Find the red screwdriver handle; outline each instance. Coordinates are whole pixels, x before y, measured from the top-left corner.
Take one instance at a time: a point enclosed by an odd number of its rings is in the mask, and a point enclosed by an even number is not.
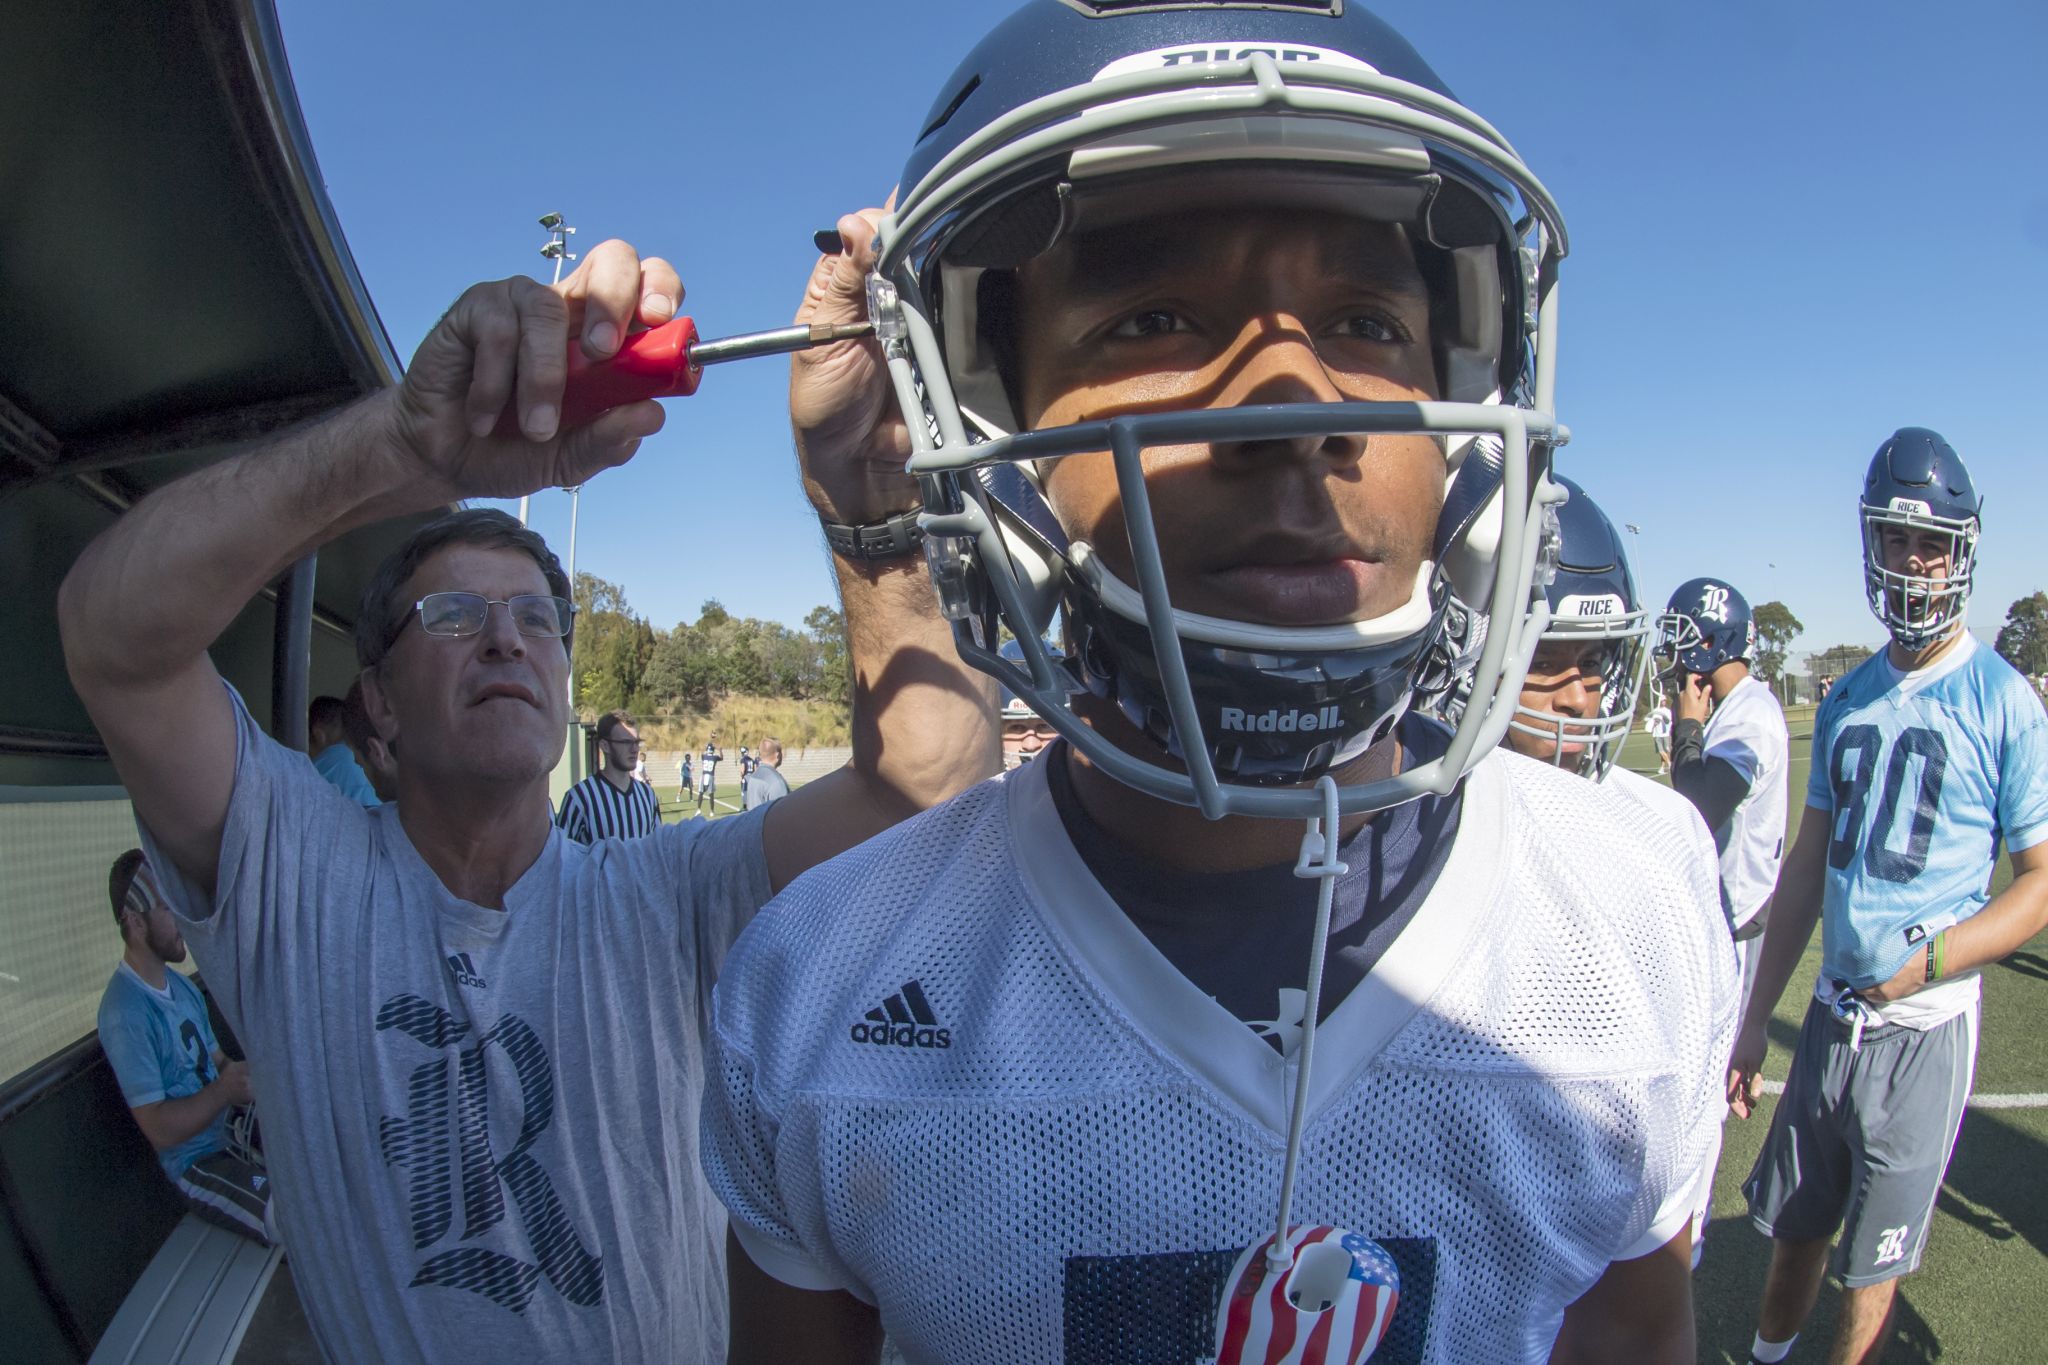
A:
[[[583,425],[611,408],[647,399],[695,394],[702,374],[691,362],[690,353],[699,336],[692,318],[680,317],[658,327],[628,335],[616,353],[603,361],[587,359],[579,343],[572,342],[567,358],[567,374],[558,423],[558,431]],[[517,410],[509,407],[496,428],[499,435],[516,435],[519,431]]]
[[[679,317],[659,327],[628,335],[614,355],[598,362],[586,358],[579,344],[572,344],[568,358],[568,371],[561,411],[561,427],[579,426],[609,409],[645,399],[695,394],[702,372],[691,364],[690,352],[699,335],[691,317]]]

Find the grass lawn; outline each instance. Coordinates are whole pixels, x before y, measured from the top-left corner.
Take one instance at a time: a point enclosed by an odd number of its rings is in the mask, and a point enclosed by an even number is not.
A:
[[[1937,1208],[1922,1269],[1902,1282],[1898,1335],[1887,1362],[2048,1362],[2048,1108],[1973,1110],[1967,1115]],[[1714,1365],[1745,1362],[1769,1255],[1769,1242],[1750,1225],[1741,1187],[1762,1144],[1776,1101],[1767,1095],[1762,1110],[1746,1122],[1730,1120],[1715,1185],[1714,1216],[1697,1285],[1701,1361]],[[2048,1093],[2048,1054],[2037,1042],[2048,1025],[2048,933],[1984,974],[1983,1022],[1975,1088],[1978,1095]],[[1765,1077],[1782,1082],[1819,963],[1819,932],[1774,1014]],[[1787,712],[1792,735],[1789,848],[1804,810],[1813,711],[1809,706]],[[1792,1360],[1821,1360],[1832,1337],[1840,1290],[1828,1284]],[[1657,761],[1648,737],[1638,733],[1624,746],[1623,763],[1654,776]],[[2010,881],[2010,866],[2002,862],[1993,886],[2001,890]]]
[[[736,762],[732,778],[728,781],[722,764],[714,798],[705,802],[701,813],[708,819],[724,818],[741,813],[742,784],[738,777]],[[664,823],[673,823],[699,815],[696,793],[690,793],[686,799],[678,799],[681,795],[675,786],[656,785],[655,790],[661,801],[661,815]],[[800,781],[791,784],[792,792],[806,784]]]

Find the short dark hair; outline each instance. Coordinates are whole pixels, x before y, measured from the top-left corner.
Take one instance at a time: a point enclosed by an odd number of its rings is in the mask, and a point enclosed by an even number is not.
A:
[[[131,848],[117,857],[111,865],[109,877],[109,893],[112,911],[115,921],[119,926],[133,884],[145,862],[145,855],[140,848]]]
[[[622,710],[614,710],[600,717],[596,724],[596,734],[600,743],[608,742],[621,726],[633,726],[632,716]]]
[[[448,514],[418,529],[378,567],[363,595],[355,626],[355,642],[359,667],[366,669],[380,665],[406,623],[412,604],[398,600],[402,589],[426,559],[447,546],[461,544],[490,549],[515,549],[530,556],[542,572],[551,594],[574,601],[571,584],[559,561],[543,538],[508,514],[495,509],[465,509]],[[568,652],[573,638],[573,618],[570,631],[563,636],[563,648]]]
[[[346,725],[346,706],[343,700],[330,695],[323,695],[313,698],[308,707],[308,731],[344,729]]]

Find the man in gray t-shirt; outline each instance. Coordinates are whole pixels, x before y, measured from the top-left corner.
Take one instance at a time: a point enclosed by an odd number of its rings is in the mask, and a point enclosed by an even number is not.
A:
[[[784,755],[782,745],[778,739],[771,737],[762,742],[758,760],[745,777],[743,785],[743,808],[752,811],[790,794],[790,786],[779,770]]]
[[[628,325],[664,322],[682,288],[671,267],[609,242],[555,291],[523,278],[472,288],[424,342],[402,384],[156,491],[86,548],[58,603],[70,673],[126,784],[168,902],[249,1058],[284,1238],[315,1336],[333,1361],[722,1361],[725,1347],[724,1220],[699,1174],[697,1119],[710,988],[729,945],[758,906],[803,870],[998,769],[993,690],[958,663],[917,553],[836,565],[857,675],[872,679],[853,762],[770,808],[711,826],[693,820],[634,842],[571,843],[553,826],[546,788],[569,735],[570,582],[543,540],[500,511],[459,511],[419,527],[381,566],[364,592],[355,630],[364,708],[382,740],[403,747],[395,802],[370,812],[323,783],[305,757],[263,736],[206,652],[252,598],[298,558],[367,521],[584,481],[627,458],[661,420],[656,404],[633,404],[558,433],[562,376],[532,358],[609,352]],[[916,502],[881,420],[862,428],[879,362],[856,342],[819,371],[798,364],[791,402],[806,489],[825,522],[872,525]],[[819,262],[804,312],[844,321],[860,307],[867,263],[850,253]]]
[[[322,780],[302,756],[266,738],[235,697],[236,765],[213,896],[174,872],[162,887],[226,1014],[244,1037],[278,1036],[256,1055],[271,1177],[292,1199],[278,1211],[308,1314],[329,1354],[344,1360],[675,1360],[721,1319],[724,1217],[677,1138],[695,1133],[704,1077],[698,1041],[723,953],[771,890],[762,843],[763,815],[664,826],[649,838],[583,845],[552,829],[536,861],[505,891],[502,911],[455,897],[422,859],[393,807],[365,810]]]

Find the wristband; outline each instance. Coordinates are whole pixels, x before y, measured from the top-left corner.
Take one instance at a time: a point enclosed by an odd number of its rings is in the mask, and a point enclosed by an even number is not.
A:
[[[1941,979],[1945,972],[1945,936],[1947,931],[1945,930],[1935,936],[1929,946],[1926,976],[1926,983],[1931,984]]]
[[[923,533],[918,519],[922,509],[912,509],[894,515],[881,522],[858,525],[840,525],[819,517],[827,542],[833,552],[845,558],[858,561],[873,561],[891,559],[921,551]]]

